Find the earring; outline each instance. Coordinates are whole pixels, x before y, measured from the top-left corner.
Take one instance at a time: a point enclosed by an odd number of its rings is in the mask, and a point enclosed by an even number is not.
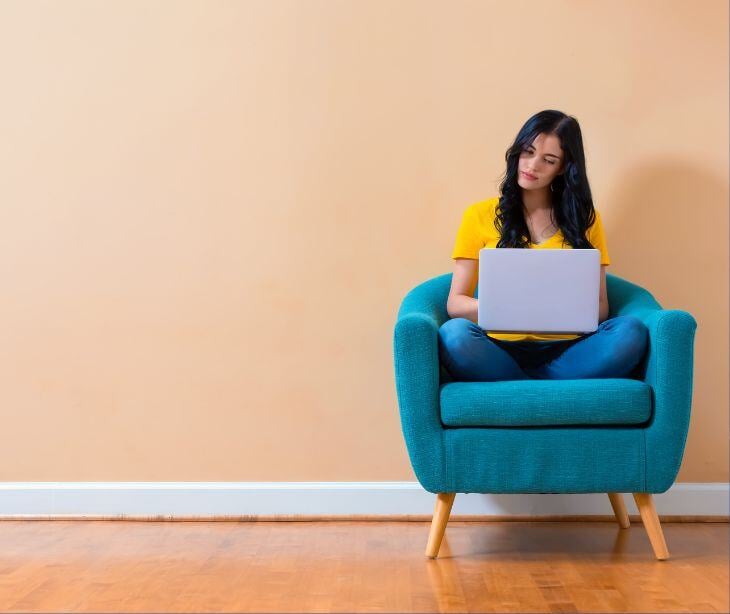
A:
[[[550,185],[551,192],[554,192],[554,186],[552,182]]]

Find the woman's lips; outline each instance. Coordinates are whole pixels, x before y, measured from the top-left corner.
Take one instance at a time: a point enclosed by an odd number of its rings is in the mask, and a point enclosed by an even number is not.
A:
[[[523,176],[528,179],[530,180],[534,180],[537,178],[535,177],[530,175],[524,172],[522,172]]]

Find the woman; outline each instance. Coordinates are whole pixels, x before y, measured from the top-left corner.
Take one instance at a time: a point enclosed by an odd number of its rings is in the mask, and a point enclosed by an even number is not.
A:
[[[454,380],[485,381],[527,379],[563,379],[627,377],[643,358],[648,344],[648,328],[635,316],[609,317],[605,270],[610,261],[600,214],[594,207],[588,182],[580,127],[576,119],[557,110],[546,110],[536,114],[527,121],[506,153],[507,168],[500,186],[501,196],[470,205],[464,213],[452,255],[455,265],[447,306],[450,319],[439,328],[439,354],[442,363]],[[472,298],[477,284],[479,251],[482,247],[599,249],[601,254],[599,326],[596,331],[586,334],[487,333],[477,325],[477,299]]]

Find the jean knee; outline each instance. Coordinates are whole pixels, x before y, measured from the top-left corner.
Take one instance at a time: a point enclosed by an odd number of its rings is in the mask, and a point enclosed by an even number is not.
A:
[[[459,317],[448,320],[439,328],[438,333],[439,340],[442,347],[456,352],[475,336],[483,333],[479,327],[473,322],[467,318]]]
[[[614,317],[617,337],[621,340],[621,346],[625,352],[632,356],[642,355],[646,349],[649,339],[649,333],[648,328],[641,320],[634,316],[628,315]]]

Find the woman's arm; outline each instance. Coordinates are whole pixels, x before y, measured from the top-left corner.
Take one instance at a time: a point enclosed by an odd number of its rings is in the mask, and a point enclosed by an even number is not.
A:
[[[601,271],[600,276],[600,284],[599,307],[599,324],[608,318],[609,310],[606,282],[606,267],[609,265],[601,265],[600,268]]]
[[[475,259],[463,258],[456,258],[451,286],[447,302],[447,312],[450,318],[464,317],[476,323],[478,318],[478,300],[473,297],[477,283],[479,261]]]

